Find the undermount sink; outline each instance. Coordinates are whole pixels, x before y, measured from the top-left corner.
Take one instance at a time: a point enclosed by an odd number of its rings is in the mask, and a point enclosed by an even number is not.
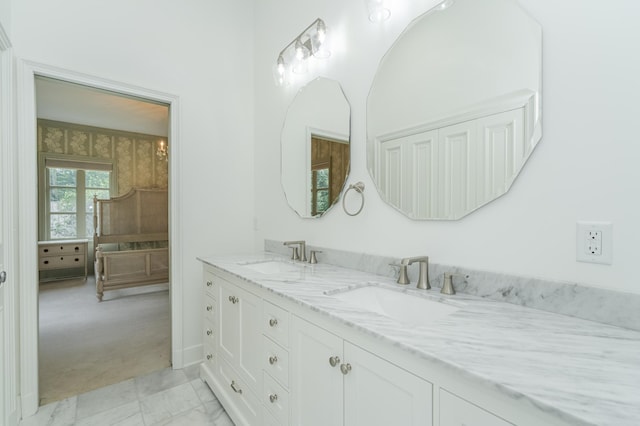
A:
[[[367,286],[333,294],[331,296],[349,303],[354,306],[392,318],[400,322],[416,326],[421,325],[426,325],[435,320],[443,318],[459,310],[461,307],[402,292],[375,286]]]
[[[269,260],[265,261],[243,264],[242,266],[253,271],[258,272],[264,274],[272,274],[283,273],[298,272],[304,269],[306,267],[304,265],[296,264],[295,263],[278,260]]]

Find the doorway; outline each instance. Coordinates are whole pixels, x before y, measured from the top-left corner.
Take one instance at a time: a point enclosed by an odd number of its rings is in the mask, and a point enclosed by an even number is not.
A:
[[[178,121],[178,100],[175,96],[121,83],[115,82],[26,61],[18,60],[18,159],[21,165],[21,171],[18,186],[19,193],[24,195],[19,198],[19,208],[22,213],[18,231],[22,243],[19,250],[21,285],[20,291],[21,347],[21,363],[20,363],[23,417],[31,415],[37,411],[39,399],[38,376],[38,284],[39,278],[37,252],[33,249],[38,243],[37,225],[38,221],[37,209],[38,201],[36,196],[38,163],[35,141],[37,137],[37,120],[35,96],[35,82],[38,77],[49,78],[118,94],[125,97],[133,97],[156,103],[163,103],[169,106],[169,130],[167,139],[171,145],[171,154],[168,159],[169,219],[169,239],[171,243],[171,249],[169,253],[170,275],[169,279],[172,284],[170,292],[171,310],[171,361],[173,368],[181,368],[183,364],[181,343],[182,329],[182,290],[180,285],[181,259],[175,254],[181,252],[181,241],[177,227],[179,221],[177,181],[179,160]]]

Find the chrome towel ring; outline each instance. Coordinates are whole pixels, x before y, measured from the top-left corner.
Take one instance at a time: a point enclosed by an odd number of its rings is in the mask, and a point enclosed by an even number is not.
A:
[[[343,196],[342,203],[343,208],[346,214],[350,216],[355,216],[359,214],[362,210],[364,206],[365,199],[364,198],[364,191],[365,185],[361,181],[354,184],[349,185]],[[359,209],[353,213],[348,211],[345,203],[346,197],[350,190],[352,189],[361,195],[361,203]]]

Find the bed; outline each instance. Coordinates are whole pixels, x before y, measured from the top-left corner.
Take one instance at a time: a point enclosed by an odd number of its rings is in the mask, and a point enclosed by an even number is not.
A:
[[[96,293],[97,300],[102,301],[105,291],[169,282],[168,223],[168,198],[166,189],[150,189],[134,188],[124,195],[107,199],[94,198],[94,233]]]

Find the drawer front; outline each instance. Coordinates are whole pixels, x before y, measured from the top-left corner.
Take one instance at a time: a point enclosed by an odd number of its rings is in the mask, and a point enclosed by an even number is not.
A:
[[[260,401],[245,383],[223,357],[217,360],[218,366],[218,370],[223,386],[225,386],[231,401],[235,406],[239,415],[244,419],[246,424],[251,425],[257,425],[261,423],[261,416],[262,410]]]
[[[210,294],[206,293],[204,300],[204,319],[210,321],[214,326],[216,323],[216,315],[217,311],[216,300]]]
[[[210,272],[206,270],[204,272],[204,284],[205,292],[209,294],[215,298],[218,285],[220,278]]]
[[[264,341],[263,345],[264,351],[262,366],[264,371],[266,372],[281,383],[287,388],[289,385],[289,355],[288,350],[284,349],[267,337],[263,336]]]
[[[216,335],[216,330],[213,322],[205,319],[203,326],[203,344],[206,348],[208,346],[215,349]]]
[[[440,391],[440,426],[512,426],[514,425],[477,406],[442,389]]]
[[[287,348],[289,347],[289,312],[265,300],[263,307],[263,333],[271,338],[278,343]]]
[[[204,347],[204,351],[203,358],[205,363],[211,366],[211,365],[215,365],[216,359],[216,357],[215,346],[209,345],[205,343],[203,347]]]
[[[278,420],[279,424],[284,425],[289,424],[289,407],[290,409],[289,393],[279,384],[265,372],[263,383],[263,389],[262,402],[270,413]]]
[[[60,244],[55,244],[39,246],[39,256],[59,255],[66,254],[84,254],[86,250],[85,248],[85,244],[73,244],[65,243],[61,242]]]
[[[39,260],[39,270],[70,268],[80,267],[84,268],[85,262],[84,254],[79,255],[75,255],[53,256],[41,257]]]

